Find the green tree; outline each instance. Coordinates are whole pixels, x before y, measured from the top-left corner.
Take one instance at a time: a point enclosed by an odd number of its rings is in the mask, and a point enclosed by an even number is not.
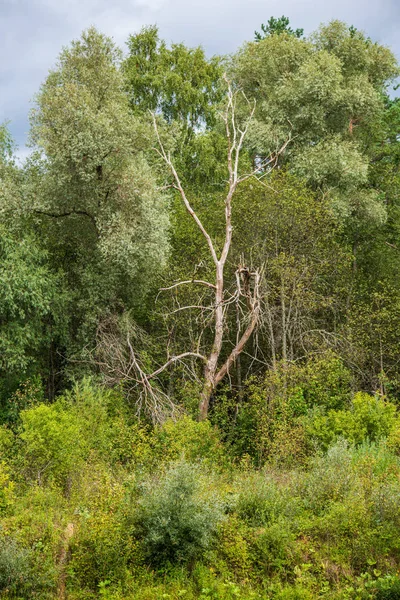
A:
[[[9,131],[7,126],[7,122],[0,125],[0,161],[3,165],[7,163],[12,161],[14,153],[15,148],[15,144]]]
[[[136,534],[142,542],[145,556],[149,563],[156,566],[165,566],[169,564],[180,563],[192,564],[198,558],[210,547],[216,532],[218,524],[224,519],[222,505],[216,497],[202,498],[200,483],[201,472],[192,464],[182,462],[171,466],[163,478],[158,481],[149,481],[144,489],[146,494],[139,498],[132,520]]]
[[[283,16],[279,18],[272,17],[268,20],[267,24],[261,24],[261,32],[255,31],[255,41],[258,42],[270,35],[279,35],[283,33],[286,33],[293,36],[297,38],[301,38],[304,33],[304,29],[299,29],[293,30],[289,25],[289,18]]]
[[[385,111],[384,92],[398,72],[398,66],[392,51],[368,39],[360,32],[355,32],[339,21],[334,21],[304,40],[285,32],[278,35],[269,35],[257,43],[248,43],[238,52],[233,62],[233,75],[237,84],[243,88],[248,98],[254,98],[257,103],[256,115],[248,138],[249,149],[254,156],[267,156],[269,152],[290,135],[293,139],[281,161],[294,172],[305,178],[312,187],[330,197],[332,207],[343,221],[353,217],[359,221],[372,215],[380,223],[385,210],[379,192],[369,185],[368,172],[370,153],[376,140],[381,138],[380,123]]]
[[[56,281],[46,265],[46,255],[40,248],[32,236],[17,237],[2,224],[0,228],[0,317],[1,321],[0,338],[0,369],[4,377],[8,377],[12,374],[22,376],[27,373],[39,350],[43,351],[43,342],[45,334],[43,330],[45,317],[50,313],[53,295],[55,291]]]
[[[146,160],[146,153],[151,147],[152,131],[145,122],[131,113],[120,68],[121,54],[112,41],[92,28],[83,33],[81,38],[62,51],[57,64],[41,88],[31,118],[31,141],[36,151],[27,168],[27,190],[25,196],[25,210],[34,215],[50,253],[53,268],[62,271],[65,295],[67,300],[63,338],[66,347],[61,353],[80,352],[85,345],[92,348],[98,321],[102,314],[136,306],[148,290],[154,274],[163,266],[168,250],[167,234],[168,224],[167,203],[157,184],[156,170]]]
[[[262,326],[258,341],[264,357],[273,368],[279,360],[296,360],[304,356],[305,351],[311,352],[325,345],[335,345],[338,331],[340,306],[346,299],[346,289],[350,276],[350,249],[340,242],[341,231],[326,201],[317,201],[316,195],[307,188],[301,180],[283,171],[278,171],[269,176],[268,183],[250,181],[242,185],[237,197],[235,213],[236,226],[233,237],[233,262],[259,265],[263,274],[260,287],[262,302],[261,311]]]
[[[160,40],[157,26],[144,27],[138,34],[130,36],[127,42],[129,53],[123,64],[123,68],[130,104],[135,113],[141,113],[148,110],[161,113],[167,122],[177,121],[187,131],[193,132],[199,126],[212,125],[215,121],[215,106],[222,97],[222,91],[219,85],[219,81],[222,71],[220,61],[217,57],[207,59],[202,48],[188,48],[183,44],[172,44],[169,49],[165,41]]]
[[[57,276],[49,267],[48,254],[43,246],[32,221],[22,210],[25,181],[23,174],[17,167],[14,158],[15,145],[5,125],[0,130],[0,323],[0,395],[2,401],[18,387],[19,383],[28,377],[39,373],[42,369],[49,337],[46,324],[54,308],[57,284]]]

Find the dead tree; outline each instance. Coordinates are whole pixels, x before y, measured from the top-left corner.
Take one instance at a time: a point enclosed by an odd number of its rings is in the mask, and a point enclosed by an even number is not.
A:
[[[214,300],[212,308],[214,313],[214,330],[212,346],[206,356],[198,356],[205,362],[204,375],[204,382],[199,405],[199,417],[202,421],[207,418],[210,398],[216,387],[228,373],[249,340],[258,324],[260,316],[260,273],[259,269],[251,270],[244,265],[240,265],[236,272],[237,287],[233,295],[227,299],[224,278],[226,266],[232,243],[232,204],[235,193],[240,183],[251,177],[263,176],[276,165],[279,156],[287,146],[287,141],[281,148],[259,163],[253,171],[243,175],[239,175],[239,161],[250,122],[254,114],[256,104],[252,104],[243,96],[249,107],[249,115],[242,127],[238,122],[236,108],[239,91],[234,92],[229,82],[226,80],[228,89],[226,107],[222,115],[227,139],[227,163],[228,177],[224,216],[225,226],[225,237],[222,249],[219,253],[215,244],[190,202],[169,153],[165,149],[160,137],[155,116],[153,115],[154,126],[158,142],[157,152],[168,167],[173,179],[173,186],[179,194],[188,212],[193,219],[206,242],[215,268],[215,280],[211,282],[199,280],[177,282],[172,287],[189,284],[203,285],[213,290]],[[222,364],[220,362],[223,345],[227,306],[239,297],[245,297],[248,313],[246,319],[247,325],[242,333],[237,339],[236,344]]]
[[[186,351],[170,358],[150,375],[145,373],[128,338],[129,360],[117,364],[112,372],[116,377],[116,381],[128,378],[135,384],[142,384],[145,401],[151,404],[151,412],[159,419],[161,397],[161,414],[170,401],[158,388],[153,388],[151,381],[172,365],[189,358],[204,362],[204,380],[199,405],[199,420],[207,419],[210,399],[217,385],[227,376],[253,334],[260,320],[260,282],[261,274],[259,269],[251,269],[242,264],[237,267],[234,291],[228,289],[225,282],[226,268],[232,245],[232,203],[239,184],[252,177],[262,178],[276,166],[279,157],[285,149],[289,141],[266,158],[258,160],[255,168],[246,174],[239,174],[240,158],[247,132],[255,110],[255,104],[249,102],[241,92],[233,90],[227,79],[227,97],[225,109],[221,115],[225,129],[227,145],[227,190],[224,202],[224,212],[222,216],[224,227],[223,249],[219,249],[191,204],[170,154],[165,148],[160,135],[155,115],[153,115],[154,128],[158,145],[155,149],[167,167],[172,179],[172,187],[178,192],[185,207],[207,244],[215,275],[213,281],[194,279],[176,282],[162,290],[170,290],[186,285],[202,286],[211,291],[213,299],[211,305],[206,307],[201,305],[179,307],[176,312],[187,309],[199,309],[207,312],[211,317],[213,332],[209,350],[205,352]],[[223,350],[227,325],[227,312],[230,305],[238,306],[241,302],[241,321],[238,326],[235,344],[227,356]],[[248,106],[248,116],[241,125],[237,113],[238,94]]]

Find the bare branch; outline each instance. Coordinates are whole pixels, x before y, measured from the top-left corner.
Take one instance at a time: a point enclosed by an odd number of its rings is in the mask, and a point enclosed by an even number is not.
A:
[[[168,287],[162,288],[160,288],[160,291],[167,291],[175,288],[181,285],[194,283],[192,284],[200,284],[208,287],[212,289],[216,289],[215,285],[209,282],[202,280],[197,280],[193,279],[191,280],[187,280],[178,282]]]
[[[176,184],[176,188],[179,192],[187,210],[194,220],[206,240],[212,257],[215,264],[218,262],[217,254],[210,236],[192,207],[187,197],[177,172],[171,160],[170,155],[166,153],[160,137],[155,115],[152,112],[153,123],[160,149],[155,149],[164,160],[168,166],[174,178]]]
[[[187,357],[192,357],[201,359],[204,363],[207,360],[205,356],[199,353],[193,352],[186,352],[176,356],[175,356],[170,359],[161,367],[149,375],[146,376],[148,380],[158,376],[162,372],[172,364],[183,359]]]
[[[277,166],[279,157],[284,153],[288,145],[293,139],[289,136],[288,140],[275,152],[261,162],[258,167],[251,172],[242,176],[238,179],[238,183],[241,183],[252,177],[257,177],[258,174],[261,174],[261,176],[265,176],[265,171],[269,166],[271,171],[273,169]]]
[[[214,385],[217,385],[225,376],[229,371],[230,368],[242,351],[254,331],[259,320],[260,312],[259,285],[260,276],[258,272],[255,272],[255,279],[253,298],[249,300],[251,308],[251,317],[250,322],[234,348],[221,368],[215,376]]]
[[[131,333],[137,334],[137,328],[130,326],[124,334],[119,323],[115,318],[111,318],[99,325],[96,363],[102,371],[106,385],[113,387],[122,384],[128,396],[133,396],[138,414],[143,411],[156,423],[162,423],[167,419],[179,414],[180,410],[162,390],[152,385],[149,378],[146,374],[134,349],[131,339]]]
[[[215,284],[199,279],[194,279],[176,282],[160,291],[172,290],[191,283],[201,285],[213,290],[215,295],[211,306],[203,306],[204,294],[198,294],[197,304],[181,307],[176,297],[176,309],[169,312],[170,316],[186,310],[197,309],[201,311],[196,317],[197,322],[202,321],[203,332],[210,325],[211,317],[214,321],[214,330],[209,352],[204,356],[200,351],[200,340],[206,337],[201,334],[197,343],[197,352],[186,352],[170,358],[165,364],[150,375],[146,375],[138,370],[139,365],[135,364],[133,368],[143,382],[144,390],[149,384],[149,380],[156,377],[171,365],[187,357],[199,359],[205,363],[204,384],[199,407],[200,419],[207,418],[210,397],[216,386],[225,376],[230,374],[230,369],[257,328],[260,318],[261,308],[259,287],[261,274],[242,265],[236,270],[236,290],[227,290],[225,282],[225,269],[232,243],[232,202],[238,185],[250,177],[263,178],[266,170],[270,172],[277,164],[280,155],[285,151],[290,139],[268,157],[260,162],[254,170],[248,174],[239,176],[240,158],[250,125],[255,113],[256,105],[248,100],[246,96],[242,94],[249,110],[248,118],[241,124],[237,117],[237,103],[239,91],[234,89],[225,74],[224,79],[227,85],[227,98],[225,110],[221,115],[225,128],[227,147],[228,188],[225,196],[224,217],[225,234],[222,249],[219,257],[211,237],[188,199],[177,171],[161,140],[155,115],[152,115],[154,127],[158,143],[157,153],[163,160],[173,176],[173,187],[178,191],[185,206],[207,243],[215,268]],[[236,344],[222,366],[218,367],[227,326],[227,315],[229,307],[235,303],[237,319]],[[242,334],[241,320],[248,324]],[[207,310],[211,315],[210,320],[205,318]]]

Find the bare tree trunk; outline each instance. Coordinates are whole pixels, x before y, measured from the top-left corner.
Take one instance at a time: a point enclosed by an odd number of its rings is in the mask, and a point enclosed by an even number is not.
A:
[[[204,383],[199,406],[199,417],[201,421],[207,418],[209,403],[211,395],[215,385],[215,377],[218,361],[221,351],[223,339],[223,326],[224,322],[223,311],[223,267],[225,266],[218,261],[216,271],[215,311],[215,332],[213,345],[205,367],[204,376]]]
[[[236,361],[236,376],[238,393],[239,397],[239,401],[241,402],[243,393],[242,381],[241,360],[241,356],[239,355]],[[236,333],[237,337],[236,338],[236,344],[239,342],[241,330],[241,326],[239,306],[238,300],[236,303],[236,329],[237,329]],[[238,405],[237,403],[236,416],[237,416],[238,409]]]

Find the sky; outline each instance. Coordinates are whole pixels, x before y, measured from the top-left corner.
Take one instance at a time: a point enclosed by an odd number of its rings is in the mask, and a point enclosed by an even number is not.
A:
[[[144,25],[157,24],[162,38],[170,42],[183,42],[189,46],[202,45],[208,55],[232,53],[245,41],[253,38],[256,29],[271,16],[288,16],[293,28],[304,28],[306,35],[316,29],[320,23],[326,23],[333,19],[340,19],[365,31],[373,39],[390,47],[400,60],[400,0],[142,0],[0,0],[0,122],[10,121],[10,129],[19,147],[19,155],[22,159],[29,152],[25,146],[29,127],[28,114],[40,85],[45,79],[49,69],[53,67],[61,48],[80,35],[81,31],[92,25],[113,38],[123,48],[129,34],[137,32]]]

